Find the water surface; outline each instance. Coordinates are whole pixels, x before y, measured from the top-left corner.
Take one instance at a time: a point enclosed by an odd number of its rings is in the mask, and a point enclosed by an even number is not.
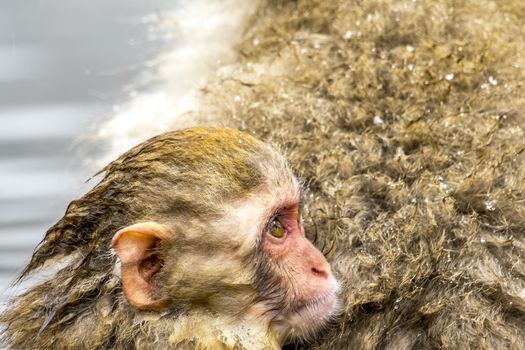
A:
[[[159,52],[162,44],[148,39],[148,26],[142,18],[149,13],[162,13],[169,1],[89,0],[80,1],[60,0],[34,0],[14,1],[0,0],[0,306],[15,291],[6,289],[28,261],[33,250],[47,229],[62,216],[68,203],[93,185],[84,183],[94,171],[87,165],[101,150],[98,145],[83,139],[92,133],[98,122],[110,116],[115,104],[125,101],[136,86],[135,82],[149,60]]]

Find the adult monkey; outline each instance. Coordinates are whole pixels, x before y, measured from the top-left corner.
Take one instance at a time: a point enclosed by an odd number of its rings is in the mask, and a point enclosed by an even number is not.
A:
[[[0,320],[5,327],[2,343],[9,348],[80,348],[91,349],[156,348],[207,349],[224,348],[277,349],[291,339],[308,337],[322,327],[336,311],[338,286],[323,255],[305,238],[300,215],[301,188],[282,156],[270,147],[247,134],[229,129],[195,128],[159,135],[130,150],[105,168],[105,177],[90,192],[70,204],[64,217],[49,229],[21,277],[25,277],[40,267],[66,259],[56,275],[16,298],[13,306],[0,316]],[[116,267],[117,255],[121,267]]]
[[[525,3],[519,0],[409,1],[405,0],[335,1],[311,0],[271,0],[263,3],[238,47],[240,61],[221,71],[221,78],[206,87],[203,106],[212,106],[219,118],[288,147],[287,159],[309,186],[305,215],[306,232],[322,232],[316,243],[333,247],[327,257],[342,284],[343,315],[329,333],[308,349],[332,350],[525,349],[525,97],[522,90],[525,79]]]

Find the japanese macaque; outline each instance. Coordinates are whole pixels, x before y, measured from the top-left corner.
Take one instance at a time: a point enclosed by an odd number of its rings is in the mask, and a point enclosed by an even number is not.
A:
[[[159,135],[135,147],[104,168],[104,177],[90,192],[70,204],[63,218],[49,229],[22,275],[26,277],[44,266],[59,264],[58,273],[17,297],[11,307],[0,316],[4,331],[2,342],[9,348],[35,349],[52,348],[119,349],[136,348],[143,349],[188,348],[215,349],[220,348],[277,349],[291,340],[307,338],[321,329],[336,312],[338,285],[323,254],[305,237],[301,215],[302,188],[282,156],[268,145],[245,133],[229,129],[193,128]]]

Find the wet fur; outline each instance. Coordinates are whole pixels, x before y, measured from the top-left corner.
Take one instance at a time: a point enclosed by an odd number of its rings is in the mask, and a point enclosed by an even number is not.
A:
[[[153,138],[133,148],[104,168],[102,180],[89,192],[69,205],[65,214],[46,234],[20,278],[27,278],[48,264],[60,266],[56,274],[31,288],[13,300],[11,306],[0,315],[0,323],[4,327],[0,339],[6,348],[27,349],[114,349],[217,348],[232,349],[238,346],[253,348],[275,348],[275,340],[260,334],[251,334],[249,327],[233,336],[226,332],[244,317],[238,311],[253,305],[257,289],[255,278],[255,237],[245,237],[227,222],[216,223],[231,210],[230,205],[275,182],[268,179],[268,174],[279,175],[281,181],[292,181],[293,177],[283,158],[267,145],[244,133],[225,129],[195,128],[188,130],[169,132]],[[130,306],[123,295],[116,255],[111,249],[111,239],[117,231],[132,224],[151,220],[170,226],[170,236],[155,248],[163,267],[154,277],[155,291],[163,306],[161,312],[139,311]],[[218,262],[204,269],[205,263]]]

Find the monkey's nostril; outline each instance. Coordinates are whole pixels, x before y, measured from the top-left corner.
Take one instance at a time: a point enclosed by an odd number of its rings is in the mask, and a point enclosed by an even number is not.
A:
[[[311,272],[315,275],[322,278],[326,278],[328,277],[328,273],[326,271],[312,267]]]

